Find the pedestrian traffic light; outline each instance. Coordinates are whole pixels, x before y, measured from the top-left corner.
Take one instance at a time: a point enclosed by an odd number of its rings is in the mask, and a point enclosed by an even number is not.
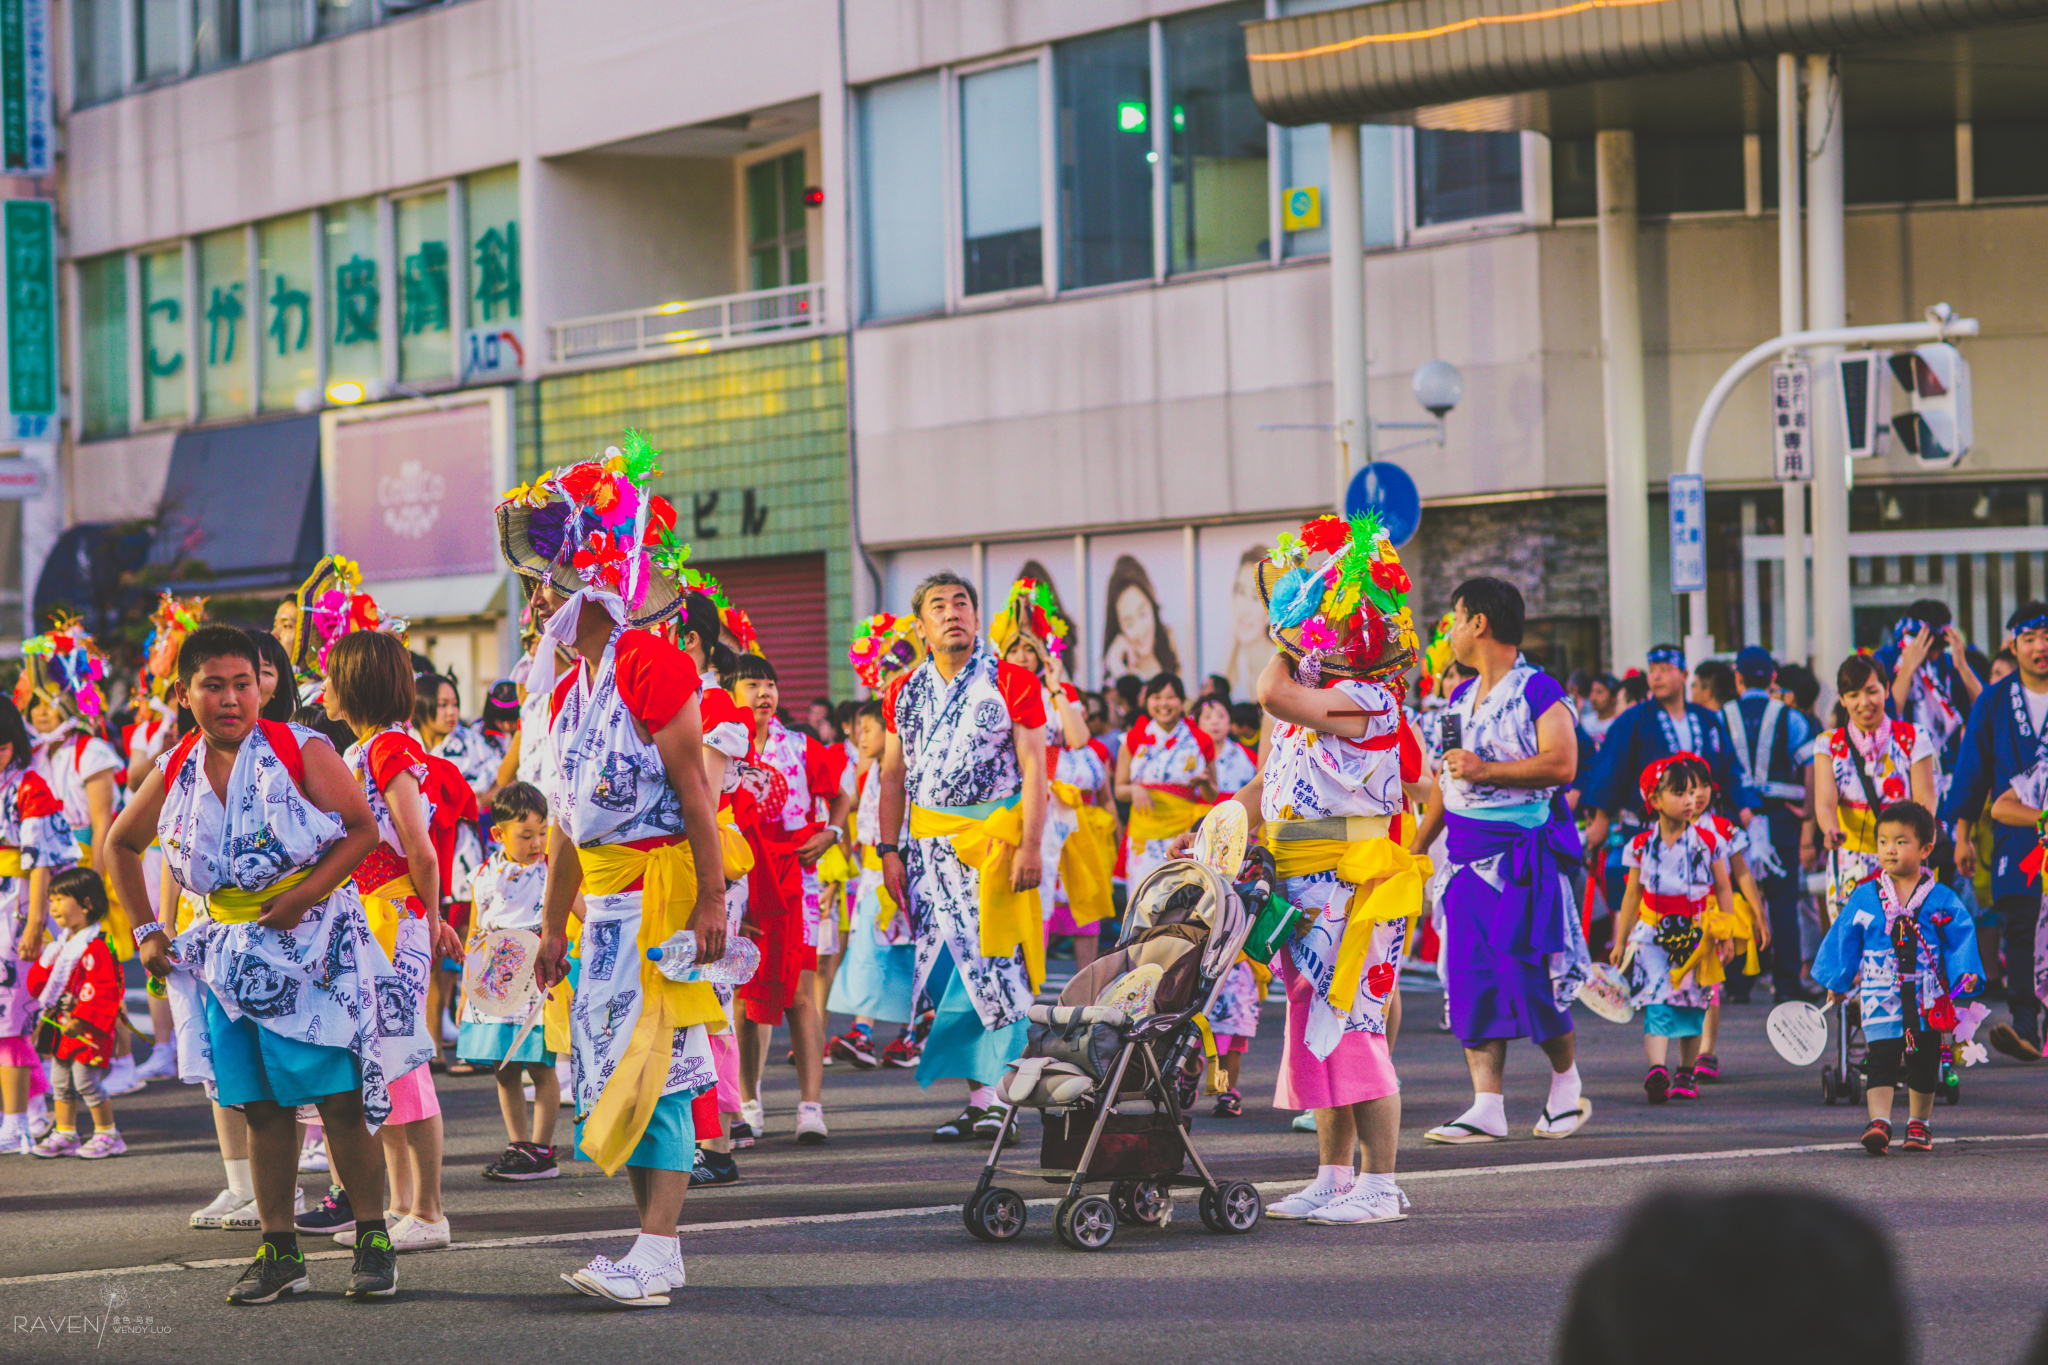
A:
[[[1836,362],[1842,400],[1841,411],[1844,428],[1845,453],[1852,458],[1867,458],[1886,453],[1889,449],[1892,397],[1889,384],[1885,380],[1884,367],[1892,353],[1884,350],[1863,350],[1838,355]]]
[[[1896,416],[1891,424],[1905,450],[1924,468],[1953,468],[1973,444],[1973,421],[1969,365],[1955,346],[1939,341],[1894,354],[1889,361],[1894,375],[1911,396],[1911,411]]]

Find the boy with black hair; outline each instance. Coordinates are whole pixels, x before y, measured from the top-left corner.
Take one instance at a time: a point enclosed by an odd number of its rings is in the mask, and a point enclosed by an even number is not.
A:
[[[292,1223],[298,1144],[294,1112],[305,1102],[319,1107],[335,1173],[357,1209],[383,1209],[383,1163],[370,1130],[388,1114],[388,1081],[422,1064],[431,1051],[419,1012],[368,926],[350,875],[378,840],[377,827],[360,788],[334,749],[311,729],[260,719],[259,653],[248,634],[211,624],[191,632],[178,654],[178,700],[193,712],[199,728],[162,756],[109,833],[109,866],[127,904],[147,905],[141,855],[155,839],[177,884],[207,899],[207,911],[173,942],[160,922],[137,928],[138,957],[151,975],[169,980],[176,1012],[205,1016],[209,1089],[222,1105],[242,1107],[248,1120],[253,1181],[264,1237],[256,1258],[228,1293],[230,1304],[263,1304],[307,1290],[310,1280]],[[349,1298],[387,1298],[396,1292],[396,1255],[381,1217],[358,1219]]]
[[[120,971],[101,928],[110,908],[105,886],[98,872],[73,865],[51,878],[48,913],[67,935],[45,946],[36,965],[29,970],[26,985],[40,1006],[37,1047],[51,1058],[55,1128],[30,1150],[34,1156],[49,1158],[74,1155],[88,1160],[125,1154],[127,1147],[116,1125],[105,1084],[112,1065],[116,1023],[122,1011],[123,993]],[[77,1110],[82,1103],[90,1109],[96,1130],[82,1145],[77,1132]]]
[[[1822,943],[1814,964],[1814,977],[1830,991],[1830,1004],[1852,990],[1859,990],[1864,1034],[1868,1044],[1868,1126],[1861,1140],[1870,1156],[1885,1156],[1890,1143],[1892,1095],[1903,1073],[1908,1090],[1908,1127],[1903,1151],[1931,1152],[1930,1120],[1939,1077],[1942,1037],[1957,1027],[1956,1001],[1969,999],[1982,991],[1983,975],[1970,915],[1953,892],[1922,866],[1933,849],[1937,829],[1931,811],[1910,799],[1886,805],[1876,819],[1876,843],[1880,874],[1855,888]]]

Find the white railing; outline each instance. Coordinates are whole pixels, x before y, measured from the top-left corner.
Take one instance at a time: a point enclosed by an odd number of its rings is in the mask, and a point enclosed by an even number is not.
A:
[[[549,354],[552,365],[570,365],[638,355],[664,355],[713,350],[737,344],[775,340],[792,334],[821,330],[825,325],[823,284],[806,284],[697,300],[673,302],[647,308],[549,324]]]

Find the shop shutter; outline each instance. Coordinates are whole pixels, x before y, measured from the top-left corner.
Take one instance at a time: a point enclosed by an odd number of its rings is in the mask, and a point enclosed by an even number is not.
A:
[[[813,697],[830,696],[825,557],[819,553],[727,561],[705,561],[702,567],[724,587],[730,601],[744,610],[752,621],[764,652],[777,669],[781,700],[788,714],[801,719]]]

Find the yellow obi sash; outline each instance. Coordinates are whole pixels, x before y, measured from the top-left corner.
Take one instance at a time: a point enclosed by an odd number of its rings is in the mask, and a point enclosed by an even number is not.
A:
[[[859,876],[857,867],[846,855],[839,843],[835,842],[818,861],[814,869],[821,883],[828,885],[842,885],[854,881]]]
[[[1697,985],[1707,988],[1725,981],[1725,969],[1713,945],[1722,940],[1734,941],[1741,949],[1742,972],[1749,975],[1758,975],[1760,968],[1750,927],[1751,917],[1745,908],[1723,913],[1711,900],[1698,916],[1702,937],[1689,958],[1669,970],[1670,982],[1675,989],[1688,972],[1692,972]],[[1646,906],[1640,909],[1638,917],[1654,931],[1664,916]],[[1745,904],[1737,897],[1738,906]]]
[[[309,876],[310,868],[302,868],[261,890],[252,892],[233,887],[220,889],[207,895],[205,901],[208,913],[215,922],[230,924],[254,922],[268,903],[283,892],[302,883]]]
[[[1846,802],[1839,802],[1837,808],[1838,821],[1844,836],[1843,850],[1871,856],[1876,854],[1876,813],[1865,805],[1852,805]]]
[[[0,878],[15,878],[25,875],[22,859],[21,850],[17,847],[0,847]]]
[[[1348,817],[1342,822],[1343,838],[1314,837],[1338,832],[1337,820],[1269,821],[1264,830],[1282,879],[1331,871],[1354,890],[1345,911],[1347,921],[1339,949],[1327,1003],[1341,1015],[1350,1015],[1370,948],[1371,933],[1379,923],[1398,919],[1413,920],[1423,912],[1424,887],[1434,868],[1429,857],[1414,855],[1387,835],[1392,823],[1387,817]]]
[[[898,916],[898,906],[885,881],[879,881],[875,887],[879,907],[875,923],[872,928],[885,932]],[[880,872],[882,868],[881,861],[873,845],[863,844],[860,848],[861,865],[864,869]]]
[[[718,811],[719,832],[723,869],[726,880],[730,883],[750,873],[755,865],[754,853],[739,828],[733,811],[728,807]]]
[[[1022,947],[1031,988],[1035,994],[1045,979],[1045,942],[1042,901],[1036,889],[1018,893],[1012,886],[1013,861],[1023,835],[1021,805],[1006,806],[979,818],[912,805],[909,824],[911,838],[948,838],[962,863],[978,871],[979,949],[983,957],[1004,958]]]
[[[1110,917],[1114,912],[1111,880],[1115,857],[1116,818],[1113,810],[1088,803],[1085,794],[1071,784],[1054,780],[1050,785],[1053,798],[1075,810],[1080,826],[1062,845],[1057,872],[1066,894],[1069,910],[1075,924],[1084,927]]]
[[[624,1058],[585,1121],[581,1143],[586,1153],[610,1176],[623,1166],[646,1132],[668,1077],[674,1031],[700,1024],[724,1024],[725,1016],[712,986],[704,982],[681,983],[668,980],[647,957],[647,951],[688,926],[698,887],[690,846],[681,839],[649,849],[619,844],[590,845],[578,849],[586,895],[609,895],[623,892],[639,879],[644,886],[637,948],[643,1004]]]
[[[1213,803],[1202,803],[1162,790],[1147,788],[1152,804],[1148,810],[1134,803],[1126,831],[1132,846],[1173,838],[1195,827]]]
[[[112,879],[101,873],[110,909],[103,920],[104,938],[117,961],[127,961],[135,956],[136,949],[133,937],[134,922],[123,905]],[[79,865],[91,868],[94,864],[91,830],[73,831],[74,840],[80,852]]]

